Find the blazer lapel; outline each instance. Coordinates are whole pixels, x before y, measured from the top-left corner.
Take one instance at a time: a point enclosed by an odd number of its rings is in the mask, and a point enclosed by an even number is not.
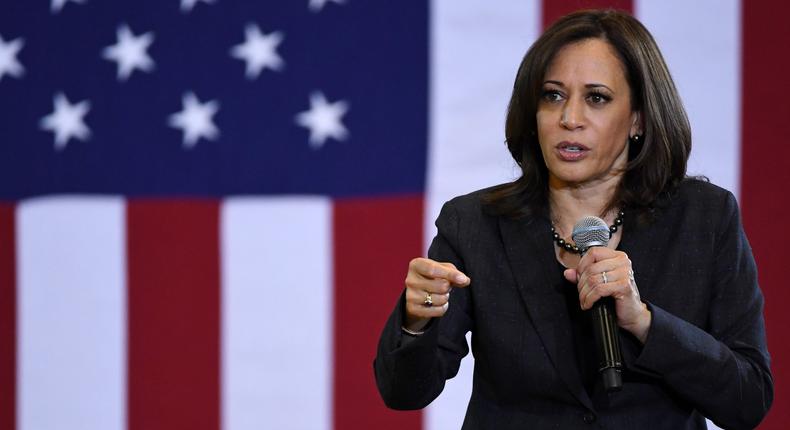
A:
[[[520,220],[500,219],[500,230],[508,259],[515,277],[520,296],[523,300],[530,318],[546,350],[560,377],[566,384],[573,395],[584,405],[592,409],[592,403],[582,383],[580,374],[575,363],[570,322],[564,297],[561,291],[557,291],[553,285],[551,271],[558,269],[550,233],[550,224],[545,218],[529,217]]]

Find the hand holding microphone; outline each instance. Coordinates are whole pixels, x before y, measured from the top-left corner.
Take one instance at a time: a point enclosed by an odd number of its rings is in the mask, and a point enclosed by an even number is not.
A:
[[[607,391],[615,391],[621,388],[620,374],[622,367],[622,361],[617,333],[618,325],[636,336],[641,342],[645,342],[651,319],[650,312],[640,298],[629,258],[624,252],[607,248],[609,237],[609,229],[604,221],[596,217],[585,217],[575,225],[573,235],[574,241],[584,255],[576,269],[567,269],[564,274],[569,281],[576,283],[582,309],[593,309],[594,334],[598,351],[599,367]]]
[[[631,265],[626,254],[620,251],[600,247],[590,249],[576,269],[569,269],[565,271],[565,278],[577,284],[581,309],[590,309],[594,303],[602,297],[614,297],[617,325],[634,334],[640,341],[644,342],[646,337],[650,319],[645,320],[649,315],[646,306],[641,300],[635,281],[631,276]],[[603,278],[604,271],[606,275],[606,283]]]

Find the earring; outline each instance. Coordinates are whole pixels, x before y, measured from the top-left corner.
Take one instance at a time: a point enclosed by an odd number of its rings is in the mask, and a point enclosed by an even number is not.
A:
[[[638,134],[634,135],[629,138],[635,143],[639,143],[641,139],[642,136]]]

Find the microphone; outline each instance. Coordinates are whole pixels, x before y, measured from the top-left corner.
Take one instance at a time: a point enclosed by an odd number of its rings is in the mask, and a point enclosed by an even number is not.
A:
[[[612,297],[601,297],[593,306],[593,331],[599,365],[599,372],[602,378],[605,390],[609,392],[622,390],[622,357],[620,348],[614,303]],[[597,246],[607,246],[611,234],[605,222],[600,218],[593,216],[586,216],[579,220],[573,228],[572,238],[583,256],[590,247]]]

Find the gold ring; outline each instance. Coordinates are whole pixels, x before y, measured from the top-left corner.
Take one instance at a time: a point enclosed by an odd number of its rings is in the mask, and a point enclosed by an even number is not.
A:
[[[430,292],[428,292],[424,301],[423,305],[427,307],[432,307],[433,305],[432,297]]]

